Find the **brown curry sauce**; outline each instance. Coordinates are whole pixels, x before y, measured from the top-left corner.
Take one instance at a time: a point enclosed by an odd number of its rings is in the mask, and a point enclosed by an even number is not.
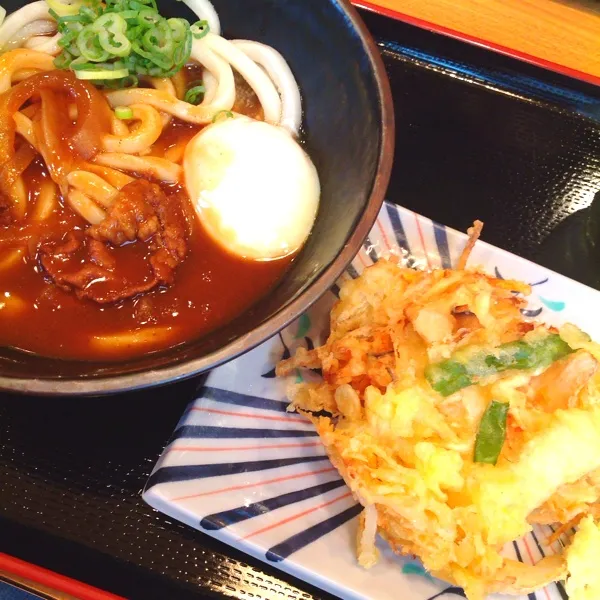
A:
[[[16,263],[0,272],[0,344],[47,356],[84,360],[109,360],[122,359],[164,349],[207,334],[237,317],[266,294],[288,267],[293,257],[271,261],[245,260],[229,253],[205,233],[183,187],[162,185],[162,189],[170,199],[182,201],[190,230],[186,259],[176,267],[174,283],[170,286],[162,285],[136,297],[102,305],[60,289],[45,274],[39,263],[38,253],[32,248]],[[147,244],[135,242],[109,250],[119,256],[119,268],[138,278],[149,270]],[[68,207],[62,205],[49,220],[52,232],[60,239],[73,229],[86,229],[89,225]],[[165,328],[149,343],[92,344],[94,337],[117,335],[156,327]],[[199,129],[174,121],[165,130],[155,147],[157,154],[184,138],[189,140]],[[39,189],[39,179],[48,176],[42,162],[36,159],[23,175],[29,189]]]

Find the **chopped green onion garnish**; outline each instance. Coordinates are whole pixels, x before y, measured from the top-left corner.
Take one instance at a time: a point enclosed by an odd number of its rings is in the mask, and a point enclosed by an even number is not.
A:
[[[49,0],[49,13],[57,22],[57,29],[63,35],[59,43],[62,50],[53,63],[57,68],[74,70],[79,78],[92,79],[98,84],[113,88],[137,84],[137,76],[171,77],[185,66],[190,56],[193,38],[205,35],[208,28],[201,22],[194,24],[194,35],[187,20],[178,18],[167,19],[158,13],[155,0],[106,0],[105,5],[98,0]],[[63,6],[69,6],[66,12],[61,11]]]
[[[81,56],[85,58],[87,61],[96,62],[104,62],[109,58],[110,54],[97,44],[97,32],[92,29],[92,26],[88,25],[77,36],[76,44]]]
[[[137,21],[139,25],[145,28],[151,28],[157,25],[161,21],[162,17],[154,10],[145,8],[137,14]]]
[[[137,87],[139,82],[138,77],[134,75],[130,75],[122,79],[101,80],[94,82],[98,85],[111,89],[116,89]]]
[[[120,106],[114,109],[115,115],[118,119],[124,120],[128,120],[133,118],[133,111],[130,107],[126,107]]]
[[[220,116],[223,115],[227,118],[233,118],[233,114],[231,111],[227,110],[221,110],[216,113],[215,114],[212,119],[212,123],[215,123]]]
[[[87,80],[121,79],[127,77],[130,73],[125,69],[119,69],[115,70],[79,70],[75,71],[75,74],[78,79]]]
[[[177,42],[185,40],[186,32],[189,26],[188,22],[183,19],[176,18],[172,18],[167,21],[169,25],[173,39],[173,40]]]
[[[192,34],[195,39],[201,39],[209,33],[209,26],[207,20],[201,20],[191,25],[190,29]]]
[[[68,16],[59,17],[61,21],[61,23],[66,23],[70,22],[72,23],[81,22],[81,17],[78,15],[66,15]]]
[[[83,3],[83,0],[76,0],[72,1],[64,0],[46,0],[49,7],[53,11],[60,15],[61,17],[71,15],[77,14],[80,8]]]
[[[205,89],[203,85],[195,85],[185,92],[184,101],[193,104],[197,104],[200,97],[205,93]]]
[[[54,61],[54,66],[58,69],[67,69],[72,62],[73,58],[68,52],[64,53],[59,54]]]
[[[79,14],[81,17],[82,22],[87,23],[92,23],[100,14],[99,10],[90,8],[86,6],[84,6],[80,9]]]

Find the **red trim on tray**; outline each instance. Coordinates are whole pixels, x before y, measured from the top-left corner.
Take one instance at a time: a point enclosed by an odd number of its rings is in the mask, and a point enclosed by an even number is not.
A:
[[[360,0],[351,0],[356,7],[368,10],[390,18],[396,19],[417,27],[428,30],[462,41],[473,44],[534,65],[549,70],[596,85],[600,86],[600,77],[563,65],[481,38],[403,13],[371,2]]]
[[[88,585],[46,569],[21,560],[0,552],[0,570],[13,575],[36,583],[58,592],[70,595],[80,600],[127,600],[124,598]]]

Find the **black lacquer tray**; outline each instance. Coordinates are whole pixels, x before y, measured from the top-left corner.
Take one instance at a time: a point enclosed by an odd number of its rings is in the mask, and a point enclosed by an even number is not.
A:
[[[393,88],[397,122],[396,161],[387,198],[440,222],[463,230],[476,218],[485,221],[484,240],[596,286],[593,252],[583,261],[578,246],[586,212],[568,217],[588,206],[600,188],[600,89],[483,50],[368,13],[362,14],[380,44]],[[225,596],[252,599],[329,597],[327,595],[245,556],[148,508],[139,495],[153,466],[200,381],[196,380],[157,390],[97,399],[49,399],[2,396],[0,400],[0,551],[131,599],[162,600]]]

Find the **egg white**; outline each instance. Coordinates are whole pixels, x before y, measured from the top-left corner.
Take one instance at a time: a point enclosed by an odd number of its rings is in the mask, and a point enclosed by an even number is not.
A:
[[[308,238],[317,213],[320,196],[320,183],[316,169],[311,160],[294,138],[282,128],[245,117],[224,118],[200,131],[187,145],[183,162],[186,188],[205,230],[220,244],[233,253],[245,258],[261,260],[281,258],[296,252]]]

